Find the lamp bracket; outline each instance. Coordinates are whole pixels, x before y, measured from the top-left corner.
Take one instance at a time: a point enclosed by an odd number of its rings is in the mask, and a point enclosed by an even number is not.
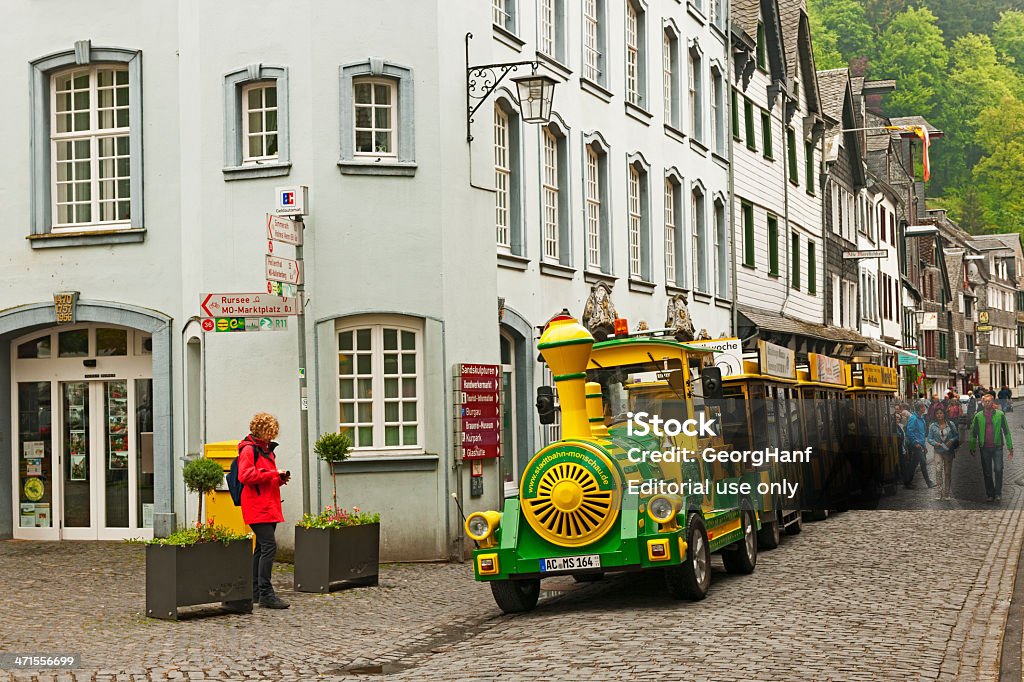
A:
[[[540,65],[539,61],[527,61],[474,65],[469,65],[469,41],[473,37],[472,33],[467,33],[465,37],[465,55],[467,86],[467,96],[466,100],[467,114],[467,141],[472,142],[471,126],[474,121],[474,115],[503,80],[509,72],[516,71],[522,66],[530,66],[532,75],[536,73]]]

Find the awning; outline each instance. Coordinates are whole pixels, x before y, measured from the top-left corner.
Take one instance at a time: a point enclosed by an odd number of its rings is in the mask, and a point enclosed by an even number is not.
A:
[[[797,335],[826,341],[853,344],[866,347],[878,353],[881,349],[878,341],[864,336],[853,330],[801,320],[778,313],[752,309],[744,307],[738,307],[738,311],[755,327],[773,332]]]
[[[886,349],[913,357],[922,360],[927,359],[924,357],[915,352],[905,349],[900,348],[877,339],[873,341]]]

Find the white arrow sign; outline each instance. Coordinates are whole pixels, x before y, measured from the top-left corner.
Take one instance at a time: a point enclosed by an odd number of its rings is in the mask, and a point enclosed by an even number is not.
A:
[[[283,298],[263,293],[209,293],[200,295],[200,304],[202,315],[210,317],[273,317],[298,315],[298,299]]]
[[[271,240],[299,246],[303,244],[303,238],[302,231],[298,222],[290,218],[280,216],[268,213],[266,216],[267,238]]]
[[[298,285],[303,283],[302,270],[301,264],[296,260],[267,255],[265,262],[265,279],[275,281]]]

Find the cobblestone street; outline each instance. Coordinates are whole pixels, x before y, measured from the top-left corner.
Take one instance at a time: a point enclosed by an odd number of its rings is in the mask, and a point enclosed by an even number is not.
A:
[[[687,680],[995,680],[1024,527],[1021,457],[1007,465],[1002,507],[984,505],[978,462],[964,453],[956,459],[954,490],[962,500],[942,503],[919,480],[916,490],[902,490],[892,503],[919,509],[846,512],[810,525],[775,551],[762,553],[753,576],[727,575],[716,557],[713,587],[707,599],[698,603],[668,601],[657,574],[620,576],[583,587],[566,577],[545,581],[542,602],[532,614],[501,616],[486,585],[473,582],[469,565],[417,564],[383,566],[379,586],[318,595],[292,593],[290,567],[282,566],[276,577],[279,593],[293,605],[287,612],[258,609],[250,616],[218,615],[216,609],[197,610],[176,623],[144,618],[144,548],[120,543],[0,542],[5,595],[0,607],[0,650],[21,653],[82,653],[82,668],[65,672],[5,671],[12,679],[346,679],[392,677],[399,679],[613,679],[635,674]]]

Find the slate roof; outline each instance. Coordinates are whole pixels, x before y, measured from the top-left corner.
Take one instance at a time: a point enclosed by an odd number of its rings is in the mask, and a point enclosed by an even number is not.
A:
[[[783,315],[779,313],[751,308],[744,306],[738,306],[738,311],[754,326],[760,329],[787,334],[791,334],[830,341],[851,342],[869,346],[873,345],[870,339],[855,331],[843,328],[809,322]]]
[[[780,19],[786,50],[786,73],[791,75],[795,73],[799,52],[799,26],[801,10],[805,7],[805,0],[779,0],[778,4],[780,15]]]
[[[846,90],[846,84],[849,78],[848,69],[843,68],[821,71],[817,72],[820,97],[824,114],[837,122],[841,122]]]
[[[855,97],[859,96],[862,93],[865,80],[864,77],[851,77],[851,86]]]
[[[1002,249],[1015,250],[1019,247],[1020,241],[1020,236],[1015,233],[1010,234],[996,234],[976,235],[969,237],[972,244],[978,248],[985,250]]]
[[[732,0],[730,11],[731,11],[733,21],[752,39],[756,40],[757,28],[759,17],[760,0]]]

